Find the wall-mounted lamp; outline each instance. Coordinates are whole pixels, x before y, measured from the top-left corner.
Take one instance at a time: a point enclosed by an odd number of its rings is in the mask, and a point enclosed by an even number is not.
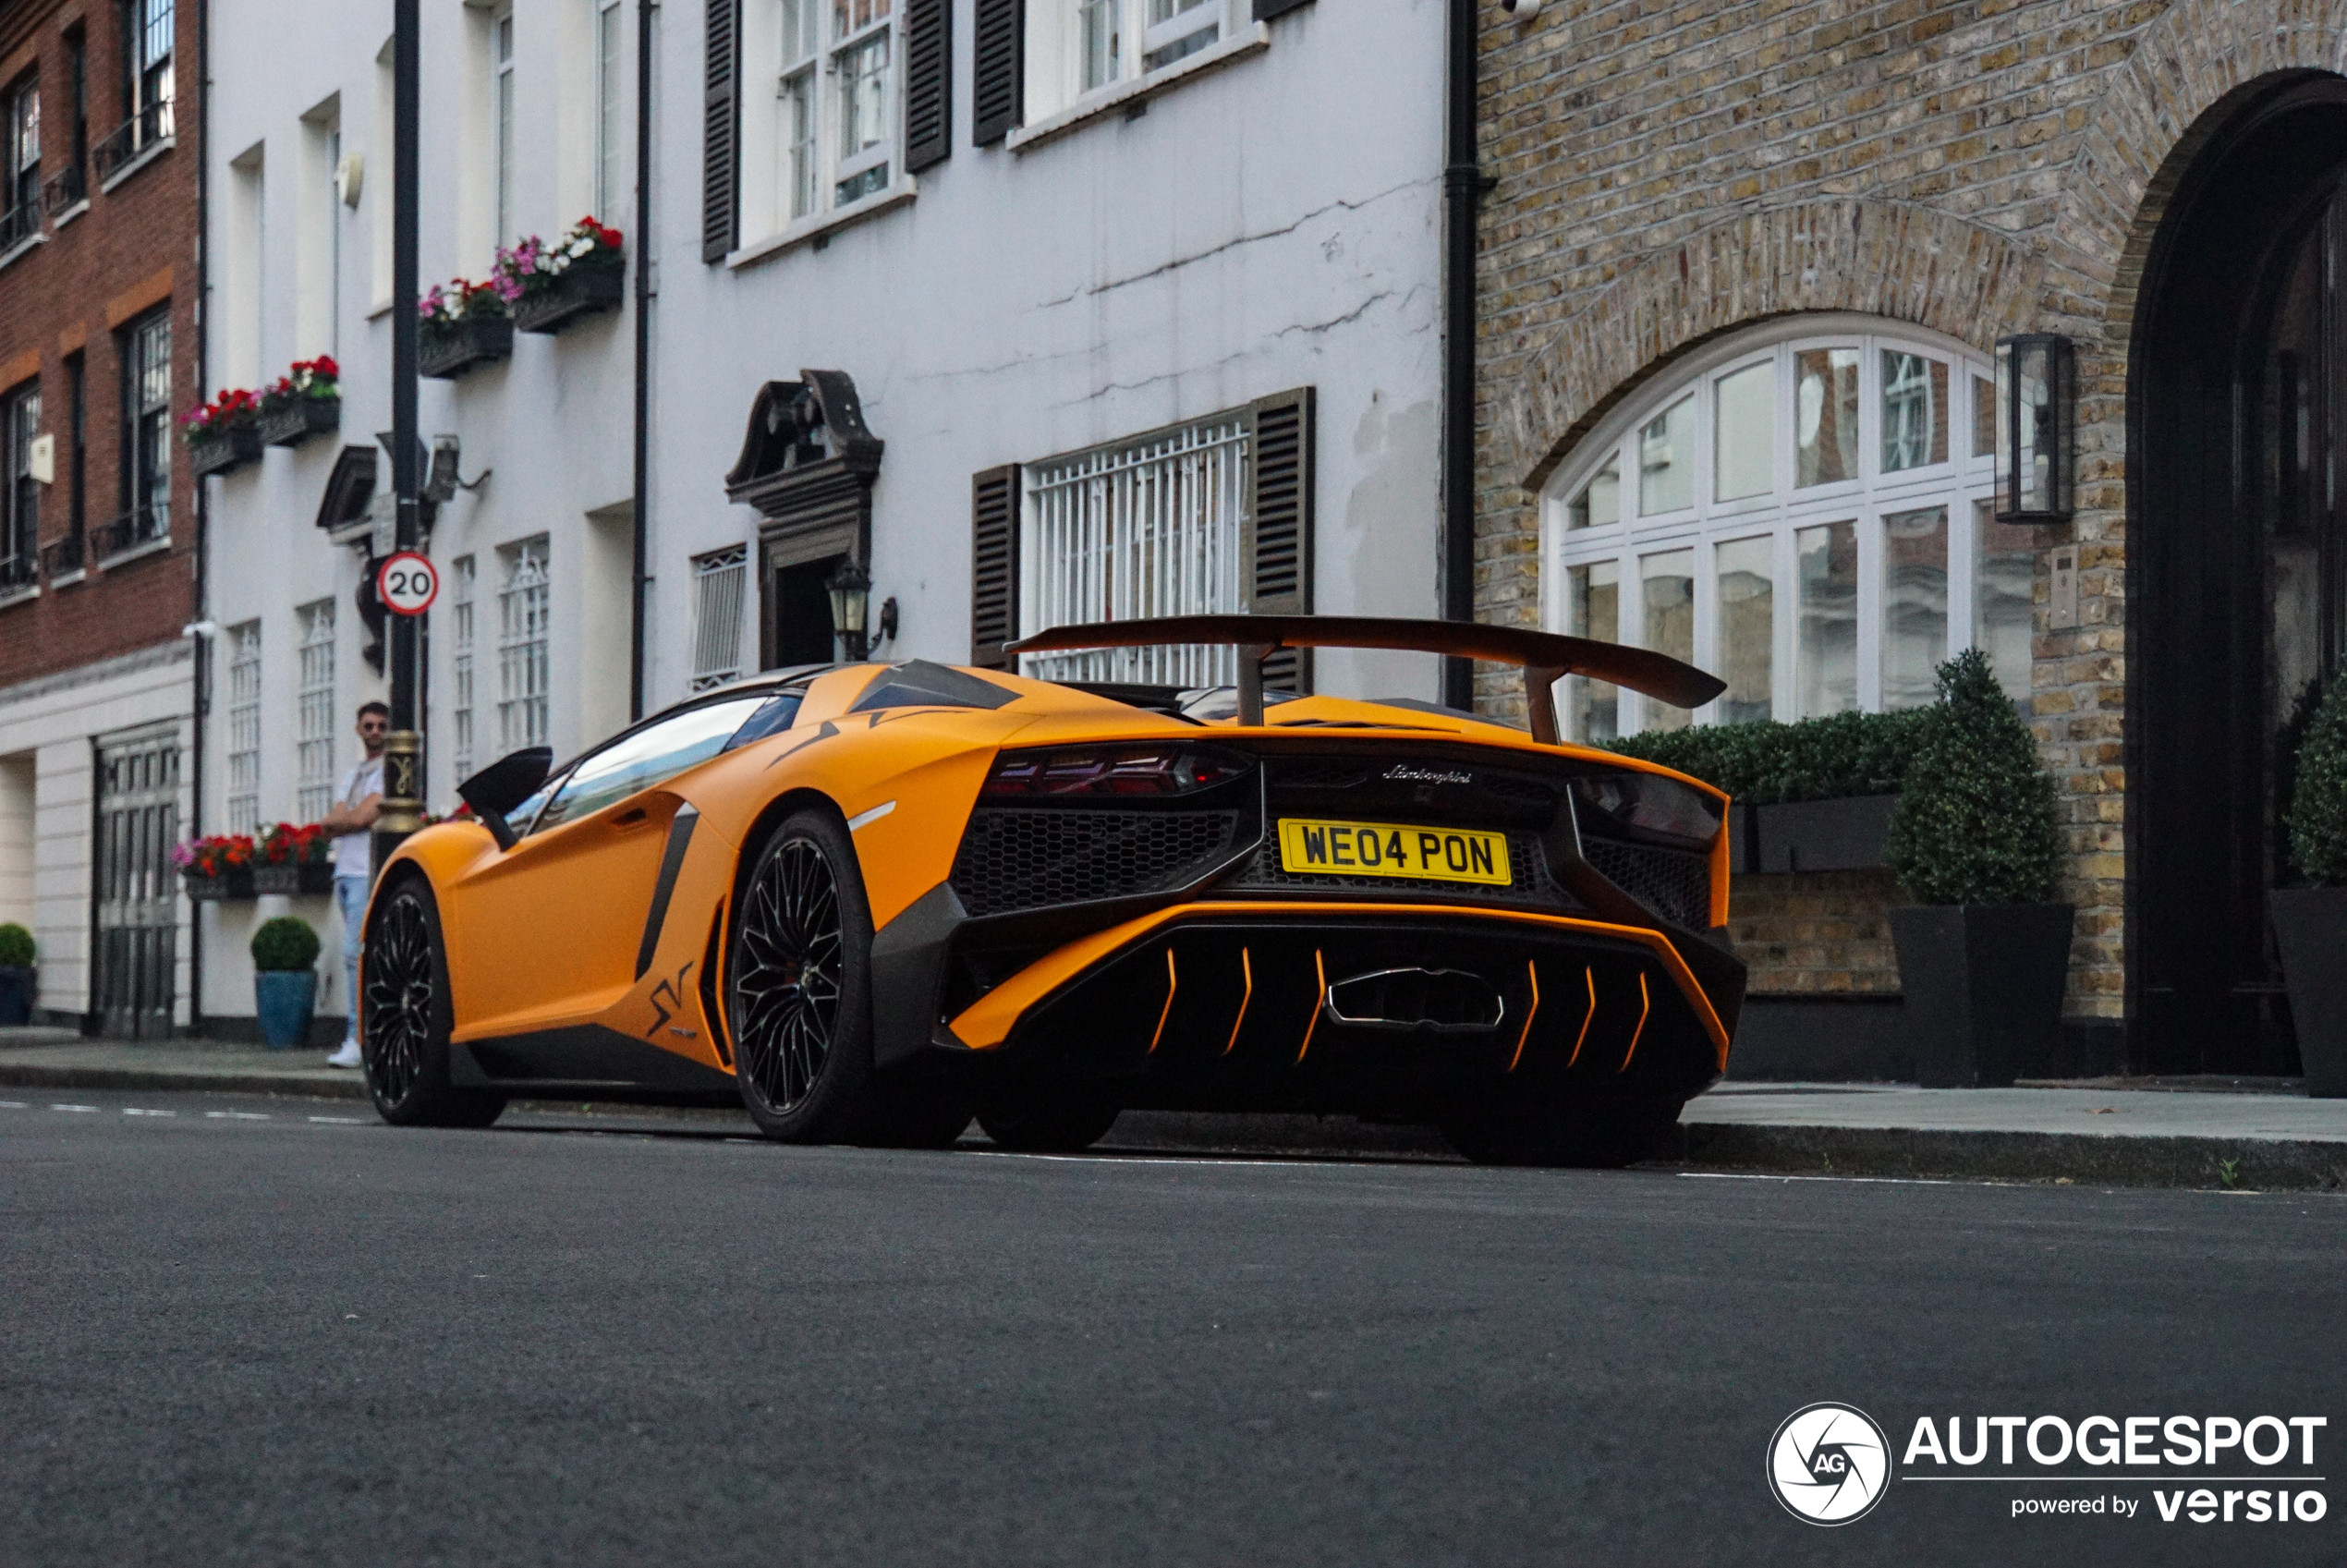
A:
[[[2056,334],[2022,334],[2000,339],[1997,345],[1996,517],[2008,524],[2045,524],[2067,521],[2074,510],[2076,379],[2073,341]]]
[[[364,180],[364,160],[362,154],[355,152],[344,155],[337,164],[334,172],[334,183],[338,198],[345,205],[355,209],[359,205]]]
[[[862,662],[869,654],[866,634],[869,605],[870,577],[852,554],[844,558],[826,582],[834,635],[840,644],[843,662]]]

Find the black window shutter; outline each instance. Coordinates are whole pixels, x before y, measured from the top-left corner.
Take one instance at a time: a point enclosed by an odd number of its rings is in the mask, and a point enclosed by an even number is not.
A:
[[[704,126],[704,179],[702,255],[705,262],[720,262],[736,247],[738,225],[739,73],[740,69],[739,0],[707,0]]]
[[[915,174],[947,159],[952,147],[952,30],[953,0],[907,0],[905,10],[906,60],[905,98],[905,168]]]
[[[1020,527],[1020,471],[1016,464],[980,471],[972,477],[972,666],[1003,670],[1012,666],[1012,656],[1004,654],[1002,645],[1017,639]]]
[[[1025,0],[976,0],[973,98],[973,145],[983,146],[997,142],[1023,120],[1024,37]]]
[[[1309,0],[1253,0],[1252,18],[1257,21],[1267,21],[1301,7]]]
[[[1248,567],[1247,610],[1259,614],[1305,614],[1312,612],[1315,468],[1315,389],[1306,386],[1260,399],[1252,406],[1253,432],[1246,529],[1241,553]],[[1311,690],[1311,662],[1309,650],[1284,650],[1265,663],[1265,684],[1302,693]]]

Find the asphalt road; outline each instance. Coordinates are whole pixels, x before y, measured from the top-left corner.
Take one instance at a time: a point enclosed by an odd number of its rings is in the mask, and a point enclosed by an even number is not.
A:
[[[2347,1444],[2345,1197],[1502,1171],[1404,1159],[1046,1158],[786,1149],[742,1139],[724,1122],[514,1119],[487,1133],[397,1132],[322,1101],[18,1091],[0,1115],[0,1562],[1220,1563],[2335,1562],[2347,1559],[2347,1476],[2320,1524],[2162,1524],[2144,1485],[1892,1485],[1871,1514],[1830,1531],[1798,1522],[1769,1493],[1763,1457],[1779,1422],[1815,1400],[1854,1403],[1903,1441],[1921,1414],[2324,1414],[2324,1445]],[[2103,1493],[2142,1499],[2136,1517],[2011,1517],[2014,1499]]]

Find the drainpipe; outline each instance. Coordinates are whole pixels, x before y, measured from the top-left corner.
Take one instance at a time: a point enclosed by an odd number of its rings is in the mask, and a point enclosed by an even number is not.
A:
[[[646,700],[650,430],[651,312],[654,265],[650,220],[652,208],[652,159],[653,52],[655,0],[637,0],[638,43],[635,227],[638,235],[634,320],[632,545],[629,722],[642,718]]]
[[[209,71],[209,7],[198,7],[197,69],[200,99],[197,143],[197,225],[198,269],[196,298],[196,389],[199,401],[209,380],[207,353],[210,279],[208,135],[212,82]],[[211,638],[200,633],[192,637],[191,661],[190,839],[202,833]],[[209,489],[200,478],[194,483],[195,552],[192,595],[195,624],[201,625],[208,617]],[[203,1036],[203,918],[201,907],[190,905],[188,1033]]]
[[[1448,0],[1446,33],[1444,185],[1442,401],[1441,474],[1441,525],[1439,577],[1444,619],[1472,622],[1475,613],[1475,278],[1478,199],[1490,184],[1477,164],[1478,0]],[[1461,710],[1473,708],[1473,662],[1446,657],[1442,672],[1442,702]]]

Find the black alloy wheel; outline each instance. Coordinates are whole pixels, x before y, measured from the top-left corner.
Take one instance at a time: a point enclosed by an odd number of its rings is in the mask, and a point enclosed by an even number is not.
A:
[[[505,1098],[493,1092],[456,1088],[449,1081],[449,1040],[454,1020],[435,901],[421,877],[407,876],[375,899],[367,918],[362,961],[362,1069],[379,1114],[398,1125],[480,1127],[492,1124],[505,1107]]]
[[[726,1015],[745,1107],[770,1138],[794,1143],[853,1142],[902,1147],[942,1147],[953,1141],[969,1120],[968,1105],[949,1093],[886,1078],[873,1066],[870,958],[873,929],[851,837],[834,812],[807,808],[784,820],[761,848],[738,893],[725,973]]]

